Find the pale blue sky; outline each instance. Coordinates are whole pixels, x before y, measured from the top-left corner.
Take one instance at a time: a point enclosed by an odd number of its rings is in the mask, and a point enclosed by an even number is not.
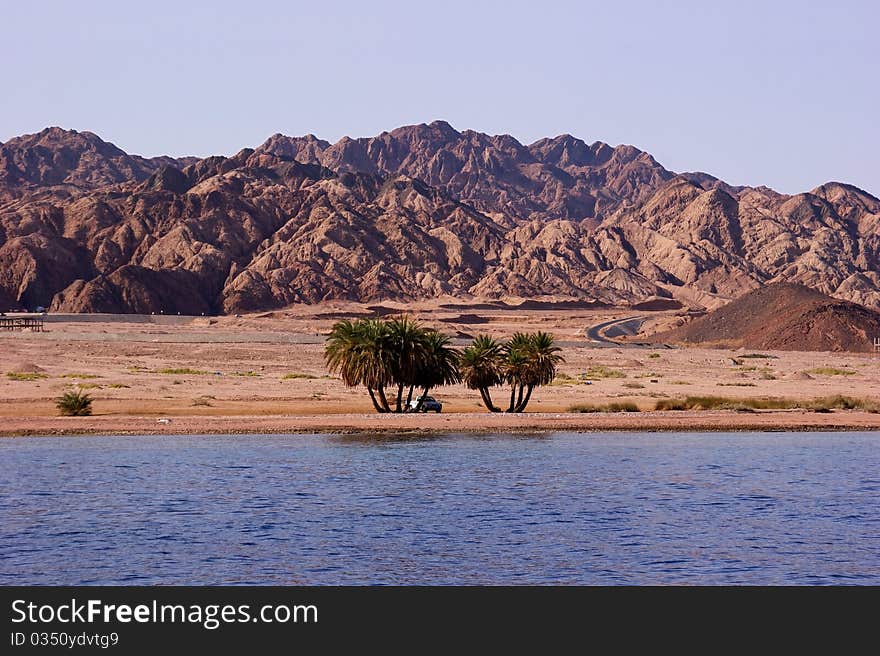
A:
[[[651,152],[661,163],[676,171],[704,170],[735,184],[765,184],[789,193],[807,190],[829,180],[847,181],[880,195],[880,1],[595,2],[457,2],[289,2],[264,0],[195,2],[2,1],[0,140],[53,125],[94,132],[129,152],[147,155],[229,154],[260,143],[275,131],[293,135],[313,133],[332,142],[344,135],[367,136],[405,124],[444,119],[457,128],[511,134],[525,143],[566,132],[590,142],[629,143]]]

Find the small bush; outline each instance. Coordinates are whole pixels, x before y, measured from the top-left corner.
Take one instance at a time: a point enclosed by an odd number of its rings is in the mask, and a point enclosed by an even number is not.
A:
[[[550,385],[555,386],[565,386],[576,385],[580,382],[568,374],[564,372],[558,372],[555,377],[550,383]]]
[[[817,367],[812,369],[807,370],[806,373],[811,374],[830,376],[840,375],[841,376],[847,376],[856,375],[857,372],[849,369],[844,369],[832,367]]]
[[[622,387],[632,389],[644,389],[645,386],[639,383],[635,382],[626,382],[622,384]]]
[[[569,407],[568,412],[577,413],[592,413],[607,412],[611,413],[624,412],[640,412],[639,408],[635,403],[629,402],[612,402],[604,405],[586,404],[579,404]]]
[[[192,406],[197,406],[212,407],[212,405],[207,397],[199,397],[192,400]]]
[[[67,392],[57,400],[56,405],[62,416],[88,416],[92,414],[92,399],[88,394],[76,389]]]
[[[750,353],[739,356],[740,358],[761,359],[777,359],[777,356],[759,353]]]
[[[257,372],[251,371],[245,372],[234,372],[230,375],[241,377],[258,377],[262,375]]]
[[[615,378],[625,378],[626,374],[621,371],[612,369],[604,365],[595,365],[590,367],[585,371],[577,376],[578,378],[584,380],[598,379]]]
[[[161,374],[172,375],[204,375],[208,373],[206,371],[198,370],[190,368],[164,368],[155,371],[155,373]]]
[[[9,372],[6,374],[9,379],[19,381],[30,381],[48,378],[47,374],[41,373],[29,373],[13,372]]]
[[[661,357],[662,356],[658,353],[650,353],[648,356],[649,358],[656,359]]]
[[[674,380],[676,381],[671,381],[670,384],[677,385],[691,385],[692,383],[688,381],[680,380]]]
[[[799,409],[811,410],[817,412],[830,412],[835,409],[846,410],[860,410],[872,413],[880,413],[880,403],[869,399],[839,395],[802,400],[797,400],[780,397],[765,397],[741,399],[713,396],[690,396],[683,399],[661,399],[656,402],[655,410],[715,410],[724,409],[741,410],[745,409],[758,410],[776,410]]]
[[[880,412],[880,404],[872,400],[841,395],[836,395],[814,399],[806,403],[804,408],[819,412],[826,412],[835,409],[851,410],[855,409],[875,413]]]
[[[783,398],[756,398],[742,399],[714,396],[689,396],[683,399],[666,399],[658,400],[654,408],[659,411],[670,410],[680,411],[685,410],[724,410],[789,409],[799,407],[798,402]]]
[[[718,386],[727,386],[748,387],[755,387],[757,384],[750,382],[730,382],[726,383],[717,383]]]
[[[315,379],[318,377],[313,375],[304,373],[294,372],[293,373],[289,373],[282,376],[281,380],[300,379]]]
[[[126,384],[116,383],[112,384],[109,384],[107,387],[115,389],[130,388],[131,386]]]
[[[655,410],[662,411],[682,411],[690,409],[684,399],[659,399],[655,405]]]
[[[77,373],[69,373],[61,375],[61,378],[80,379],[93,379],[100,378],[101,376],[93,374]]]

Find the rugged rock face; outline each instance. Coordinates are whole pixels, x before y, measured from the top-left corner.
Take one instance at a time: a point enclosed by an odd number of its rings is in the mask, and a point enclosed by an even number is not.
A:
[[[507,135],[491,136],[472,131],[458,132],[445,122],[437,121],[428,125],[405,126],[372,138],[353,139],[345,138],[333,145],[312,136],[293,138],[275,134],[256,151],[292,157],[298,161],[316,163],[338,172],[364,172],[385,177],[399,175],[415,178],[437,188],[505,224],[557,218],[578,220],[605,216],[625,202],[636,202],[674,175],[657,163],[650,155],[630,146],[611,147],[601,142],[589,145],[569,135],[539,141],[527,147]]]
[[[723,307],[671,331],[655,335],[652,339],[680,342],[743,347],[757,349],[832,351],[873,351],[873,339],[880,336],[880,313],[857,304],[832,298],[807,287],[795,284],[777,283],[754,290]]]
[[[52,128],[0,144],[0,305],[79,311],[215,313],[247,311],[336,298],[364,300],[434,297],[446,294],[484,298],[554,296],[614,303],[633,303],[660,298],[714,306],[772,281],[798,281],[840,298],[880,307],[878,263],[880,200],[845,184],[830,183],[804,194],[789,197],[765,188],[733,187],[704,173],[674,174],[634,147],[587,143],[566,135],[524,146],[511,137],[457,131],[444,122],[400,128],[369,139],[343,139],[334,145],[316,138],[275,135],[256,149],[245,149],[231,157],[148,159],[130,155],[92,134]]]

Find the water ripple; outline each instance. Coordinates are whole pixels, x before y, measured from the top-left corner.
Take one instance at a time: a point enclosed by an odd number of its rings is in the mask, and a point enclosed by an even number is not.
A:
[[[374,439],[370,436],[228,436],[7,439],[0,442],[0,584],[497,584],[501,583],[660,584],[880,584],[880,436],[873,434],[653,434],[502,436]]]

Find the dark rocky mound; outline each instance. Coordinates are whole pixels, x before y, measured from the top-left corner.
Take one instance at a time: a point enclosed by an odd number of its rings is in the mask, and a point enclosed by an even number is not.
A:
[[[813,289],[797,284],[779,283],[765,286],[750,292],[719,309],[670,331],[654,335],[651,340],[683,343],[764,349],[811,351],[873,351],[873,339],[880,336],[880,314],[861,305],[829,297]]]

